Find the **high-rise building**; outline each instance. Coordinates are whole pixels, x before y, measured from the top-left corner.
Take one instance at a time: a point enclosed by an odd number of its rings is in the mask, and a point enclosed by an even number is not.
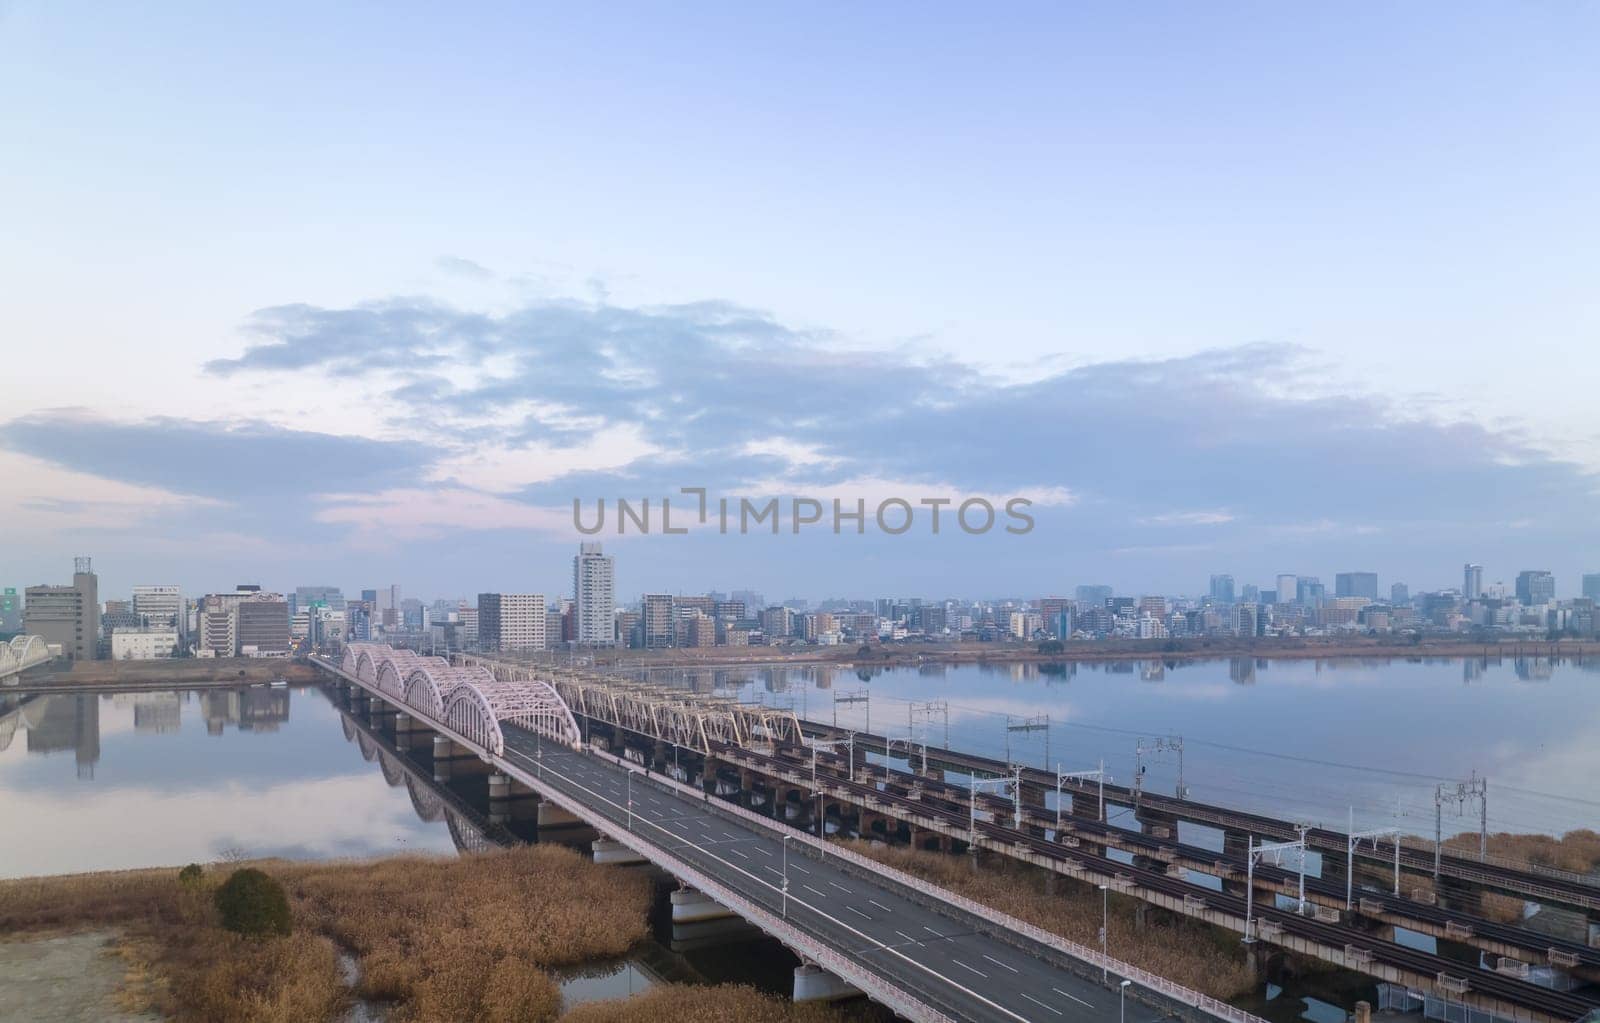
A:
[[[1519,602],[1526,606],[1538,605],[1548,603],[1554,599],[1555,585],[1553,573],[1543,570],[1525,570],[1519,573],[1516,583],[1516,595]]]
[[[1278,574],[1277,579],[1277,602],[1287,604],[1295,602],[1298,598],[1298,576],[1291,574]]]
[[[611,646],[615,644],[614,605],[614,558],[603,554],[601,544],[597,542],[580,543],[580,551],[573,561],[574,591],[575,642],[583,646]]]
[[[544,594],[518,594],[480,593],[478,597],[477,620],[477,640],[479,648],[486,651],[522,651],[547,649],[547,601]]]
[[[1397,583],[1391,584],[1390,603],[1397,607],[1409,604],[1410,600],[1409,588],[1405,583]]]
[[[1210,586],[1209,595],[1214,602],[1222,604],[1235,604],[1235,588],[1234,579],[1231,574],[1215,574],[1210,577]]]
[[[347,601],[339,586],[298,586],[295,592],[296,604],[299,609],[305,609],[317,604],[322,604],[334,611],[346,611]]]
[[[1582,575],[1582,596],[1600,603],[1600,573],[1590,573]]]
[[[1336,575],[1336,598],[1365,598],[1375,602],[1378,598],[1378,575],[1372,572],[1341,572]]]
[[[643,636],[642,643],[645,649],[658,649],[670,647],[674,644],[675,620],[674,600],[671,594],[645,594],[642,599],[642,624]]]
[[[1477,564],[1467,563],[1464,567],[1463,575],[1462,598],[1468,601],[1479,599],[1483,596],[1483,567]]]
[[[1114,594],[1113,587],[1105,585],[1078,585],[1075,591],[1075,598],[1081,603],[1098,607],[1105,607],[1107,601],[1111,599]]]
[[[140,624],[152,627],[171,627],[182,634],[185,629],[187,617],[183,598],[179,587],[174,585],[146,585],[133,587],[132,610]]]
[[[26,588],[23,618],[23,632],[41,636],[47,644],[58,644],[64,656],[84,660],[97,659],[99,651],[100,609],[98,595],[98,582],[89,557],[77,557],[75,561],[73,581],[70,586],[40,585]]]
[[[1318,577],[1296,577],[1296,601],[1303,605],[1311,607],[1320,606],[1325,594],[1325,588]]]
[[[14,587],[7,587],[0,591],[0,633],[20,633],[22,629],[22,599]]]

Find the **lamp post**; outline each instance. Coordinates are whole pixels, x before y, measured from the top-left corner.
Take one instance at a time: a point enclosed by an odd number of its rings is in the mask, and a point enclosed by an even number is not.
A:
[[[1119,989],[1119,1020],[1125,1023],[1125,995],[1126,989],[1132,982],[1126,979],[1120,982]]]
[[[787,920],[787,895],[789,887],[789,881],[787,873],[788,853],[788,843],[792,836],[785,832],[782,836],[782,883],[781,887],[782,895],[782,918]]]
[[[631,833],[633,820],[631,791],[632,770],[626,771],[626,783],[627,827]]]
[[[1108,912],[1109,886],[1101,883],[1098,887],[1103,896],[1103,913],[1102,926],[1100,930],[1100,935],[1102,947],[1102,984],[1106,983],[1108,979],[1107,963],[1108,955],[1107,947],[1108,941]]]

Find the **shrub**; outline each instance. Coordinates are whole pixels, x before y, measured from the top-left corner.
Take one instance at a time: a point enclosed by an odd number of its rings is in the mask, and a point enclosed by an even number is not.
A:
[[[191,863],[180,870],[178,877],[180,883],[189,887],[197,886],[203,878],[203,869],[199,864]]]
[[[287,897],[282,885],[263,872],[253,868],[243,868],[233,872],[215,894],[215,903],[222,917],[223,926],[233,932],[253,936],[290,933],[291,919]]]

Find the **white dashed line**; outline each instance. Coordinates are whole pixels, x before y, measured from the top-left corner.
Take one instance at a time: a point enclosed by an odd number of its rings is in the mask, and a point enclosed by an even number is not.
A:
[[[953,959],[951,961],[955,964],[981,977],[988,978],[988,975],[970,966],[959,960]]]
[[[992,957],[987,954],[983,954],[983,957],[992,963],[1010,971],[1017,974],[1019,971],[1012,967]]]
[[[1017,992],[1022,996],[1035,1004],[1052,1012],[1058,1016],[1064,1015],[1061,1010],[1055,1008],[1043,1002],[1024,992]]]
[[[1051,987],[1054,992],[1072,1000],[1077,1003],[1086,1007],[1093,1008],[1093,1006],[1088,1002],[1058,988]]]
[[[862,918],[871,921],[874,919],[863,912],[851,906],[846,905],[844,908]]]

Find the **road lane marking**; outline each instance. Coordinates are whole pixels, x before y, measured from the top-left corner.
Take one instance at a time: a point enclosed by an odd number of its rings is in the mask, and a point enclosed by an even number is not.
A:
[[[893,912],[890,908],[870,898],[867,901],[871,904],[887,913]]]
[[[833,881],[829,881],[830,886],[834,887],[847,894],[854,894],[851,890]]]
[[[740,857],[748,860],[750,858],[744,853],[737,848],[733,848],[729,850],[732,854],[740,856]]]
[[[871,921],[875,919],[852,906],[847,905],[843,908],[865,919]]]
[[[1070,999],[1075,1002],[1089,1008],[1093,1008],[1092,1004],[1058,988],[1052,987],[1052,991]]]
[[[895,933],[901,937],[914,944],[920,944],[918,940],[909,935],[906,934],[902,931],[897,930],[896,928]]]
[[[1052,1012],[1058,1016],[1065,1015],[1062,1011],[1051,1006],[1029,995],[1025,992],[1019,991],[1018,994],[1032,1002]]]
[[[992,963],[1010,971],[1017,974],[1019,971],[1007,964],[992,957],[985,953],[983,957]]]
[[[827,898],[827,894],[809,885],[804,884],[801,886],[823,898]]]
[[[811,872],[807,869],[797,864],[790,864],[790,869],[798,870],[802,873],[809,875]]]
[[[951,958],[953,963],[981,977],[988,979],[988,975],[965,963],[959,960]]]
[[[924,925],[923,929],[941,938],[946,936],[930,927]]]

